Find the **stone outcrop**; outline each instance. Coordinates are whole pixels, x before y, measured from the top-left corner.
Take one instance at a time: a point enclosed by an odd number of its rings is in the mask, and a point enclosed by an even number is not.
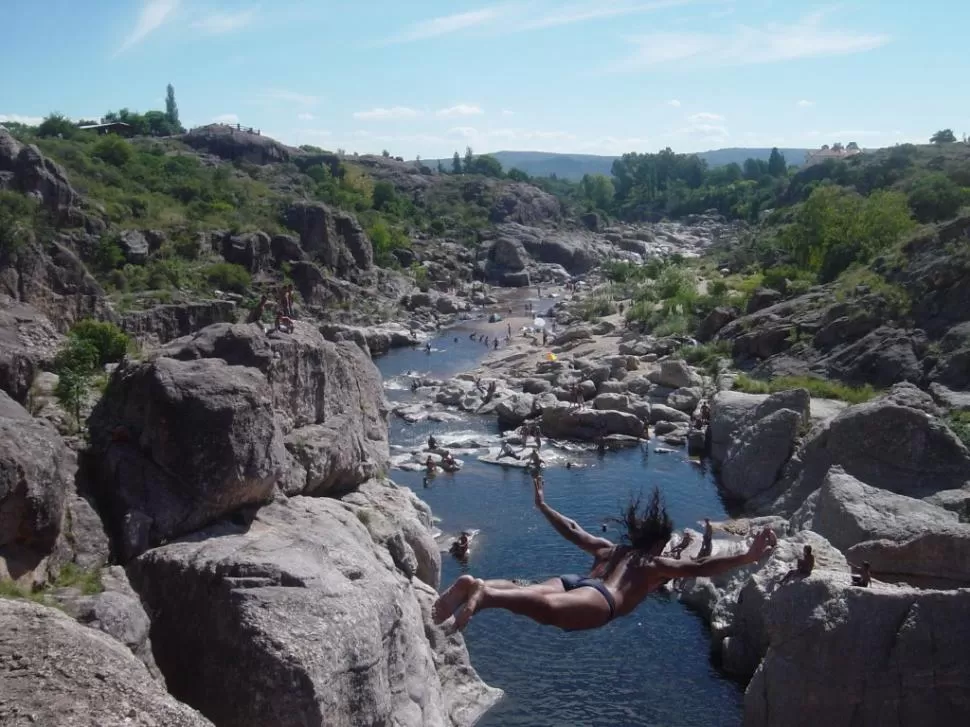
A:
[[[399,324],[390,323],[377,326],[360,327],[333,323],[321,323],[320,329],[323,336],[328,340],[336,342],[343,341],[351,341],[355,343],[372,356],[379,356],[385,354],[392,349],[412,346],[418,341],[407,328]]]
[[[301,246],[309,256],[335,272],[338,277],[356,280],[362,272],[370,270],[374,263],[372,243],[354,216],[348,213],[334,209],[322,203],[298,202],[289,206],[284,215],[287,226],[299,233]]]
[[[634,414],[626,412],[573,407],[568,405],[544,408],[540,426],[547,437],[583,440],[592,440],[598,437],[616,434],[639,437],[644,435],[644,422]]]
[[[101,631],[85,627],[58,610],[29,602],[0,599],[0,724],[11,727],[29,727],[35,725],[58,725],[62,727],[114,726],[129,725],[136,727],[211,727],[212,723],[191,708],[176,701],[125,646]]]
[[[227,262],[242,266],[251,273],[256,273],[265,268],[270,267],[272,262],[271,251],[271,239],[269,235],[260,231],[237,234],[227,234],[222,240],[220,252]]]
[[[69,183],[65,170],[55,162],[43,156],[37,146],[32,144],[21,145],[6,129],[0,128],[0,189],[11,189],[33,197],[38,201],[61,222],[78,221],[80,216],[76,208],[80,201],[79,196]]]
[[[140,557],[131,567],[132,579],[154,616],[152,630],[156,658],[174,695],[199,709],[216,723],[244,726],[326,724],[340,714],[347,724],[470,725],[500,694],[482,684],[469,665],[463,647],[451,644],[429,620],[434,591],[417,579],[411,581],[402,567],[407,561],[389,538],[382,546],[369,530],[381,531],[380,513],[368,506],[301,497],[263,508],[249,528],[221,522],[198,536],[157,548]],[[186,662],[188,651],[197,656]]]
[[[493,223],[513,222],[525,225],[534,225],[557,221],[561,218],[561,205],[556,197],[530,184],[524,183],[511,183],[503,186],[501,196],[497,199],[490,212],[490,218]]]
[[[180,137],[183,142],[194,149],[207,152],[228,161],[239,161],[260,165],[284,163],[290,160],[291,153],[289,148],[268,137],[229,125],[221,124],[212,124],[194,129]]]
[[[386,408],[378,372],[356,344],[326,342],[318,331],[300,323],[293,334],[263,334],[256,326],[219,324],[167,345],[151,361],[120,366],[91,419],[93,458],[101,475],[99,496],[112,516],[112,526],[127,556],[135,555],[151,545],[188,532],[240,507],[268,502],[279,488],[288,494],[350,489],[381,471],[387,460]]]
[[[647,374],[649,380],[657,385],[674,389],[697,386],[701,383],[698,375],[692,371],[685,361],[678,359],[662,361],[658,369]]]
[[[51,363],[63,338],[44,315],[32,306],[15,301],[5,296],[0,296],[0,389],[21,404],[25,404],[34,379],[43,367]]]
[[[236,321],[238,313],[236,304],[230,301],[220,300],[212,300],[181,304],[155,306],[149,310],[127,313],[122,317],[121,326],[128,334],[138,339],[163,344],[178,338],[189,335],[215,323],[231,323]]]

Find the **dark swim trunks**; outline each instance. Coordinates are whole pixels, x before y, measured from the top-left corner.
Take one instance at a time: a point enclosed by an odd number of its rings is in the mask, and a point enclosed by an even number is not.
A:
[[[602,594],[608,604],[610,611],[610,620],[614,619],[615,609],[615,602],[613,596],[602,580],[574,575],[562,575],[560,579],[566,592],[585,587],[593,588]]]

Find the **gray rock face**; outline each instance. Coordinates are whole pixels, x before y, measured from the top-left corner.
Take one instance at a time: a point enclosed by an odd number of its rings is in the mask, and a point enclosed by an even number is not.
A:
[[[595,397],[592,403],[595,409],[604,410],[611,410],[625,412],[631,412],[631,407],[630,400],[628,396],[621,394],[602,393]]]
[[[756,420],[742,431],[732,444],[721,464],[721,484],[730,495],[745,500],[750,499],[770,488],[775,482],[792,453],[803,419],[801,413],[788,409],[781,409]]]
[[[154,614],[152,632],[157,660],[174,695],[195,706],[217,723],[244,726],[328,724],[338,715],[346,725],[395,724],[405,726],[469,725],[500,695],[482,684],[473,670],[461,645],[433,652],[431,642],[440,647],[446,639],[428,620],[433,590],[404,576],[392,552],[371,539],[367,524],[377,517],[375,511],[329,499],[296,498],[263,508],[250,528],[219,524],[197,537],[149,551],[131,566],[131,578]]]
[[[521,243],[514,239],[505,237],[501,237],[493,244],[488,253],[488,262],[497,267],[509,272],[515,272],[523,270],[529,262],[528,254]]]
[[[583,325],[579,325],[568,328],[560,333],[551,343],[555,346],[560,346],[579,341],[592,339],[593,335],[592,331],[589,326]]]
[[[260,334],[255,326],[218,324],[163,348],[152,362],[125,365],[118,370],[91,420],[94,457],[101,475],[101,495],[114,517],[113,528],[124,535],[129,557],[162,540],[187,533],[239,507],[268,502],[279,485],[287,494],[351,489],[383,469],[387,460],[386,407],[378,373],[364,352],[353,343],[328,343],[317,330],[299,323],[293,334]],[[132,521],[144,524],[131,532]]]
[[[150,251],[148,241],[140,231],[134,230],[127,230],[120,233],[119,238],[120,246],[125,255],[127,262],[136,265],[141,265],[147,262],[148,256]]]
[[[7,577],[19,578],[42,565],[42,561],[52,550],[61,532],[65,506],[69,493],[73,491],[76,463],[74,454],[53,429],[35,420],[18,404],[0,390],[0,578]]]
[[[516,183],[503,186],[501,197],[496,201],[490,213],[491,221],[495,223],[512,222],[528,225],[535,225],[558,220],[561,216],[561,205],[556,197],[541,190],[533,185],[525,183]]]
[[[746,428],[756,421],[782,409],[789,409],[798,413],[806,427],[810,419],[811,397],[805,389],[800,389],[774,393],[770,396],[749,394],[731,391],[723,391],[716,394],[711,402],[711,456],[715,463],[723,462],[734,442]]]
[[[215,323],[234,323],[237,317],[237,307],[232,301],[211,300],[191,303],[155,306],[151,310],[128,313],[122,317],[121,326],[128,334],[140,339],[147,339],[162,344],[167,343],[177,338],[189,335]]]
[[[495,412],[501,425],[509,427],[518,427],[533,414],[534,396],[527,394],[513,394],[499,400],[495,407]]]
[[[32,306],[17,302],[5,296],[0,296],[0,389],[22,405],[26,403],[31,384],[42,367],[51,363],[62,338],[43,314]]]
[[[79,201],[79,197],[68,181],[65,170],[58,164],[43,156],[35,145],[22,145],[12,137],[6,129],[0,129],[0,172],[10,172],[12,176],[10,185],[12,189],[36,198],[62,222],[70,218]]]
[[[814,501],[814,510],[809,528],[825,537],[838,549],[845,552],[858,543],[873,540],[888,540],[902,542],[929,532],[954,532],[959,520],[955,514],[925,502],[867,485],[847,474],[836,466],[828,474]],[[962,526],[961,530],[970,536],[970,527]],[[970,555],[960,559],[965,563],[970,563]]]
[[[321,203],[308,203],[300,202],[292,205],[286,210],[285,217],[287,226],[299,233],[302,248],[312,257],[336,272],[338,276],[355,280],[359,272],[370,270],[373,266],[373,249],[370,241],[356,219],[348,213],[335,210]]]
[[[746,310],[746,314],[749,315],[774,305],[782,299],[782,294],[778,291],[766,288],[760,288],[753,293],[750,298]]]
[[[922,532],[902,541],[896,538],[864,541],[849,548],[847,554],[853,562],[870,562],[873,573],[916,579],[919,586],[929,581],[938,587],[957,586],[966,587],[970,582],[970,525],[954,524],[945,527],[941,526]]]
[[[659,370],[652,372],[648,374],[649,380],[658,385],[675,389],[695,386],[700,383],[698,376],[692,372],[689,366],[682,360],[677,359],[661,361]]]
[[[219,124],[211,124],[206,126],[193,129],[180,138],[183,142],[196,149],[205,151],[226,160],[235,161],[243,161],[259,165],[284,163],[290,160],[290,150],[282,144],[268,137],[229,125]]]
[[[965,389],[970,388],[970,322],[966,322],[951,327],[940,341],[940,358],[930,375],[933,380],[946,386],[958,389]]]
[[[699,325],[697,333],[697,337],[699,341],[704,342],[709,341],[714,338],[721,329],[738,317],[738,312],[736,309],[722,306],[718,307],[711,311]]]
[[[26,727],[36,725],[55,725],[73,727],[132,725],[136,727],[211,727],[211,723],[191,708],[176,701],[125,646],[100,631],[83,626],[58,610],[28,602],[0,599],[0,723],[10,727]]]
[[[780,724],[807,727],[823,724],[916,727],[940,726],[963,723],[970,712],[970,698],[964,686],[970,679],[970,662],[965,658],[970,645],[970,627],[963,616],[970,607],[970,590],[940,592],[905,589],[847,588],[847,576],[834,575],[809,579],[778,590],[767,605],[764,616],[769,644],[765,658],[745,691],[744,722],[747,727],[767,727]]]
[[[690,416],[684,412],[663,404],[655,403],[651,405],[650,414],[650,422],[653,424],[663,421],[677,423],[690,423]]]
[[[234,235],[232,234],[226,235],[222,241],[221,252],[226,261],[244,267],[251,273],[255,273],[268,266],[271,252],[271,239],[266,233],[258,231]]]
[[[644,422],[632,413],[608,410],[583,409],[567,406],[544,408],[541,425],[543,432],[548,437],[584,440],[591,440],[597,437],[618,434],[636,437],[644,436]]]
[[[839,350],[819,363],[832,377],[855,383],[870,383],[878,387],[885,387],[901,381],[919,381],[923,375],[919,362],[926,344],[926,335],[921,331],[903,331],[882,326],[856,342]]]
[[[699,388],[685,388],[677,389],[667,396],[667,404],[674,408],[687,413],[692,413],[696,408],[700,402],[702,395],[702,390]]]

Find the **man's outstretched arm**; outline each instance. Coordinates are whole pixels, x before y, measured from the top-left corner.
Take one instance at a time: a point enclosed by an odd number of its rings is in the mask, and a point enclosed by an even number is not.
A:
[[[758,533],[747,552],[730,556],[715,556],[701,559],[694,562],[688,562],[664,558],[657,558],[653,560],[653,567],[666,578],[685,578],[708,577],[731,571],[740,567],[758,562],[768,549],[776,544],[777,540],[774,533],[767,528]]]
[[[534,480],[535,494],[535,502],[537,507],[559,534],[585,551],[594,555],[605,548],[613,547],[613,543],[606,539],[594,536],[583,529],[573,520],[566,517],[545,503],[542,478],[537,476]]]

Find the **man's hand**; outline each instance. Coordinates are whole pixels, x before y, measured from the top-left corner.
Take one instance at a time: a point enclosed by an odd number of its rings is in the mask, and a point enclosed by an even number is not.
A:
[[[536,474],[533,478],[533,481],[535,493],[535,505],[540,508],[544,505],[544,483],[541,475]]]
[[[770,528],[766,527],[760,532],[756,536],[748,550],[747,555],[752,563],[759,561],[765,554],[777,544],[777,537]]]

